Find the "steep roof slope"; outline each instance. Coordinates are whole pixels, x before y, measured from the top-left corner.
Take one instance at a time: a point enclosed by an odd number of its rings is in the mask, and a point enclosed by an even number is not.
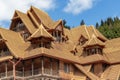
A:
[[[100,40],[93,34],[92,37],[82,46],[85,47],[92,46],[96,45],[105,46],[105,43]]]
[[[93,38],[92,37],[93,34],[97,37],[101,39],[106,41],[108,39],[106,38],[96,29],[92,26],[86,27],[88,26],[83,25],[81,26],[80,26],[73,28],[70,30],[73,36],[72,36],[71,40],[76,43],[76,41],[77,43],[81,35],[85,37],[87,39]]]
[[[51,34],[47,32],[45,28],[44,28],[42,24],[39,26],[39,28],[27,39],[29,40],[33,38],[37,38],[42,37],[51,38],[52,40],[56,40],[55,39]]]
[[[16,17],[19,17],[25,25],[27,29],[28,29],[31,34],[35,32],[36,30],[35,26],[33,24],[28,16],[29,15],[25,15],[27,14],[21,12],[17,10],[15,12],[18,16]],[[14,21],[11,23],[10,29],[13,27]],[[14,19],[14,16],[13,17]]]
[[[9,30],[1,28],[0,29],[0,34],[5,41],[6,39],[5,43],[9,49],[10,51],[13,55],[14,56],[17,58],[22,57],[23,57],[23,56],[25,52],[24,52],[26,48],[27,48],[29,44],[24,42],[24,41],[20,35],[19,33]]]
[[[43,24],[48,28],[52,29],[56,28],[56,26],[62,22],[62,20],[54,21],[50,18],[48,14],[41,10],[33,6],[31,6],[31,8],[36,14],[39,19],[40,21],[41,19],[42,24]]]
[[[104,49],[104,52],[106,56],[109,60],[111,63],[119,63],[120,61],[120,54],[119,56],[120,52],[120,45],[119,41],[120,43],[120,38],[116,38],[116,39],[109,40],[105,42],[106,46]]]
[[[120,73],[120,65],[119,64],[117,65],[113,65],[109,67],[109,68],[105,70],[101,77],[101,79],[104,78],[102,79],[109,80],[118,80]]]

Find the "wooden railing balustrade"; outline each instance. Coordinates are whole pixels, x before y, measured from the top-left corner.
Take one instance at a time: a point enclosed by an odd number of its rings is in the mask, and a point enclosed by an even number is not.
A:
[[[23,74],[23,72],[21,71],[16,71],[16,77],[26,78],[30,76],[30,77],[35,75],[39,75],[38,76],[42,75],[56,76],[58,76],[59,75],[57,70],[52,70],[52,71],[51,73],[51,69],[44,68],[44,70],[43,74],[42,73],[42,69],[40,67],[39,69],[35,69],[33,73],[33,75],[32,74],[32,70],[26,71],[25,70]],[[7,77],[5,71],[4,73],[0,73],[0,78],[3,78],[1,79],[5,78],[10,77],[8,78],[13,77],[13,71],[8,71],[7,73]],[[24,74],[24,76],[22,75]]]

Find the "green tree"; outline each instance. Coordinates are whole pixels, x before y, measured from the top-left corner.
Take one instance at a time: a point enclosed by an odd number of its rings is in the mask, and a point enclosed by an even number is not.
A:
[[[85,25],[85,23],[83,19],[80,23],[80,25]]]
[[[106,21],[101,20],[101,24],[98,26],[96,22],[96,25],[99,27],[97,29],[106,37],[109,39],[117,38],[120,37],[120,19],[117,17],[115,17],[113,18],[110,17],[105,20]]]
[[[96,24],[96,28],[98,28],[99,27],[99,23],[97,22]]]
[[[70,26],[66,25],[67,21],[65,19],[61,22],[63,22],[63,26],[68,29],[70,29]]]

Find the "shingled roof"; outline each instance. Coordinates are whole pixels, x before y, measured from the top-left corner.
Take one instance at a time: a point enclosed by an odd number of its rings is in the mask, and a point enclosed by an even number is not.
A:
[[[108,39],[106,38],[97,30],[92,26],[81,25],[83,26],[79,26],[71,29],[70,32],[71,34],[72,32],[72,36],[70,37],[71,39],[74,43],[78,43],[78,41],[81,36],[81,34],[84,38],[88,39],[91,39],[93,35],[93,34],[98,38],[103,39],[101,40],[105,41]]]
[[[27,39],[30,40],[33,38],[37,38],[42,37],[50,38],[51,40],[55,40],[55,39],[51,34],[46,31],[42,24],[41,24],[37,30]]]
[[[29,15],[27,15],[24,13],[17,10],[16,10],[14,14],[15,14],[19,15],[14,17],[13,15],[13,19],[17,17],[22,21],[31,34],[35,32],[36,30],[36,29],[32,22],[28,16]],[[16,20],[13,20],[11,24],[10,29],[13,27],[16,27],[14,25],[14,21]]]
[[[61,60],[66,61],[71,63],[76,67],[89,78],[92,80],[111,79],[115,80],[118,79],[118,74],[120,70],[120,64],[119,66],[120,60],[120,54],[119,56],[120,50],[120,38],[109,40],[102,35],[99,31],[92,26],[88,26],[84,25],[73,28],[69,30],[70,29],[63,28],[63,32],[62,36],[67,36],[68,38],[68,40],[64,42],[51,42],[51,48],[40,47],[34,48],[33,47],[29,40],[34,39],[32,38],[37,38],[41,37],[50,38],[51,40],[55,40],[55,39],[49,31],[55,29],[60,23],[63,27],[62,20],[54,21],[50,18],[48,14],[41,10],[32,6],[31,6],[30,10],[26,14],[16,10],[11,23],[10,29],[6,29],[0,28],[0,36],[2,37],[1,41],[3,41],[8,48],[11,54],[12,55],[0,58],[0,62],[5,61],[9,59],[18,58],[22,58],[20,59],[24,60],[40,56],[45,56],[50,57]],[[23,22],[27,29],[30,33],[30,35],[26,41],[23,38],[19,32],[12,31],[12,28],[15,27],[14,23],[15,19],[19,19]],[[105,63],[110,65],[110,67],[103,72],[101,77],[98,77],[90,71],[92,64],[96,63],[98,62]],[[102,55],[98,54],[94,54],[84,57],[82,54],[85,47],[94,46],[94,45],[98,45],[103,47],[103,53]],[[82,36],[87,40],[85,44],[81,46],[78,43],[81,36]],[[37,22],[37,20],[33,14],[32,14],[31,10],[33,10],[36,16],[40,21],[41,22]],[[75,54],[77,55],[72,54],[71,51],[76,49],[77,50]],[[83,77],[84,79],[86,78],[84,77]]]
[[[87,47],[96,45],[105,46],[105,43],[98,39],[95,35],[94,33],[91,38],[83,45],[83,47]]]
[[[41,10],[33,6],[31,6],[31,8],[35,13],[39,19],[40,21],[41,19],[42,24],[44,24],[47,28],[51,29],[55,29],[56,27],[57,25],[58,27],[58,23],[59,25],[62,21],[63,20],[54,21],[50,18],[48,14]]]

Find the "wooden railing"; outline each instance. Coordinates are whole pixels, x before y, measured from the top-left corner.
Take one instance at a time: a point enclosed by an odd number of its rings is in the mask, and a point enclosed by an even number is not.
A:
[[[35,69],[34,71],[34,75],[42,74],[42,69]]]
[[[45,68],[43,74],[42,73],[42,69],[38,68],[40,69],[35,69],[32,75],[32,70],[26,71],[24,73],[21,71],[16,71],[16,77],[27,78],[34,76],[48,75],[53,77],[54,76],[58,76],[59,75],[57,70],[52,70],[52,71],[51,73],[51,69],[49,69]],[[13,77],[13,71],[7,71],[7,76],[5,72],[4,73],[0,73],[0,80],[1,78],[5,78],[10,77],[8,78]]]

